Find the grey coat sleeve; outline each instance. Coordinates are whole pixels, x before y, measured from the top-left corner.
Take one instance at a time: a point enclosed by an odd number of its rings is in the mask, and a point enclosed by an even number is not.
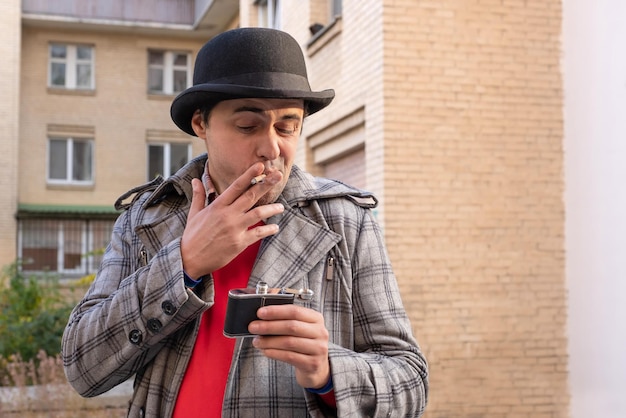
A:
[[[141,243],[134,233],[130,208],[118,218],[100,268],[93,283],[83,299],[72,311],[62,339],[62,356],[68,382],[83,396],[96,396],[125,381],[151,360],[168,336],[196,317],[210,306],[185,288],[184,284],[180,251],[180,239],[165,243],[146,265],[141,266],[140,255]]]
[[[411,325],[404,309],[399,290],[383,240],[382,233],[371,212],[364,210],[360,225],[356,228],[346,228],[350,266],[347,270],[352,276],[342,278],[351,285],[351,291],[347,299],[343,298],[331,308],[341,318],[343,330],[350,328],[352,342],[339,341],[328,348],[337,407],[337,417],[420,417],[425,409],[428,393],[428,368],[427,363],[412,333]],[[315,411],[314,416],[328,415],[329,411]],[[357,232],[350,238],[350,230]],[[306,394],[311,405],[311,395]]]

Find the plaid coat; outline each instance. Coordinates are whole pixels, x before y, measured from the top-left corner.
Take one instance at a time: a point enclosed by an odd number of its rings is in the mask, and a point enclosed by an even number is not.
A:
[[[330,180],[315,178],[295,167],[280,199],[286,210],[268,221],[280,224],[280,232],[262,242],[249,282],[252,287],[261,279],[273,287],[310,287],[316,294],[308,306],[323,313],[330,336],[329,355],[337,405],[336,415],[342,417],[420,417],[425,407],[428,387],[427,364],[413,336],[383,242],[383,238],[370,210],[377,202],[372,195]],[[180,242],[192,196],[191,179],[200,177],[206,160],[204,156],[196,159],[165,181],[160,179],[131,191],[118,200],[116,206],[126,208],[115,224],[112,237],[95,280],[83,299],[73,310],[63,337],[62,351],[67,380],[83,396],[96,396],[135,376],[134,392],[129,407],[128,417],[170,417],[193,346],[201,313],[213,305],[213,279],[205,280],[194,293],[184,286]],[[318,399],[297,384],[292,366],[266,358],[246,339],[237,339],[223,404],[223,417],[278,417],[333,416]],[[132,203],[120,203],[133,196]]]

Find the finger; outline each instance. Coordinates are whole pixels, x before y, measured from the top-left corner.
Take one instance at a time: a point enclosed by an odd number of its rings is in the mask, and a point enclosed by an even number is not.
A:
[[[272,235],[276,234],[279,230],[279,226],[277,224],[273,224],[269,223],[271,224],[261,225],[256,227],[249,230],[250,237],[248,241],[252,243]],[[283,212],[281,211],[276,213]]]
[[[233,202],[233,209],[247,212],[257,204],[261,198],[274,188],[276,184],[280,183],[283,177],[282,173],[278,171],[275,171],[268,174],[264,177],[262,182],[258,182],[254,184],[250,183],[257,178],[255,176],[251,179],[247,189]]]
[[[271,204],[261,205],[251,209],[247,211],[244,215],[246,219],[247,226],[251,226],[256,224],[262,220],[266,220],[271,217],[278,214],[283,213],[285,209],[283,204],[279,203],[273,203]]]
[[[253,334],[260,335],[283,336],[292,336],[309,339],[320,339],[328,341],[328,332],[325,327],[323,317],[317,312],[310,309],[293,305],[278,305],[261,308],[257,311],[257,315],[260,319],[250,323],[248,329]]]
[[[267,174],[261,182],[257,181],[253,184],[253,180],[262,174],[266,167],[261,163],[256,163],[249,168],[228,187],[218,198],[223,205],[233,205],[233,209],[243,212],[246,212],[256,204],[262,196],[272,189],[275,185],[281,181],[283,177],[281,171],[273,171]]]
[[[220,201],[226,205],[230,205],[235,201],[249,188],[250,188],[252,179],[262,174],[265,168],[263,164],[259,162],[254,164],[250,167],[221,193],[216,201]]]
[[[295,320],[310,323],[323,322],[323,316],[318,312],[312,309],[293,304],[286,304],[284,305],[270,305],[259,308],[257,312],[258,318],[264,320]]]
[[[279,321],[252,321],[249,325],[248,329],[252,334],[261,336],[272,337],[280,336],[283,337],[293,337],[308,340],[321,340],[328,341],[328,332],[322,325],[306,323],[305,322],[289,320],[283,320]]]
[[[191,182],[193,194],[190,208],[187,219],[189,220],[193,218],[197,213],[204,209],[206,201],[206,192],[202,183],[198,178],[194,178]]]
[[[265,350],[271,349],[280,350],[291,351],[309,355],[326,355],[328,350],[329,334],[323,323],[317,323],[313,324],[299,321],[289,320],[272,321],[260,320],[252,322],[249,326],[249,330],[256,335],[253,341],[255,347]]]
[[[288,362],[293,365],[298,365],[304,368],[306,364],[313,367],[317,367],[322,364],[328,352],[327,346],[322,341],[312,340],[294,337],[280,337],[256,336],[252,342],[254,347],[263,351],[266,356],[279,360]]]
[[[305,387],[319,387],[323,385],[327,382],[330,374],[330,366],[328,360],[328,342],[320,340],[308,340],[300,338],[288,337],[255,337],[252,344],[263,353],[266,357],[290,364],[296,368],[296,376],[299,384]]]

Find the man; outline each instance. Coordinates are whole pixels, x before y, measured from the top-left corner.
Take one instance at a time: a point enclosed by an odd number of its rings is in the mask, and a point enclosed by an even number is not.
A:
[[[425,408],[428,384],[426,362],[411,332],[380,232],[370,210],[377,203],[372,195],[331,180],[315,178],[292,165],[304,118],[330,104],[335,91],[310,91],[303,55],[298,43],[285,32],[258,28],[240,28],[218,35],[199,51],[194,71],[194,85],[174,99],[170,113],[178,128],[205,141],[207,152],[166,180],[158,179],[123,195],[115,206],[126,209],[119,218],[94,283],[72,313],[63,340],[63,357],[68,380],[82,396],[97,396],[135,375],[134,391],[128,417],[211,417],[388,416],[419,417]],[[310,289],[314,298],[283,305],[261,307],[247,329],[256,337],[231,339],[222,335],[229,289],[252,287],[263,281],[273,288]]]

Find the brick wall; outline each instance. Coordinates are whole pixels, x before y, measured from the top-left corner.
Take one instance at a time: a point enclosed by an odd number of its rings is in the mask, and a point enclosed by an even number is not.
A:
[[[385,226],[389,248],[414,326],[431,366],[431,397],[427,417],[568,417],[567,363],[565,329],[566,309],[564,274],[564,248],[562,88],[559,68],[561,15],[561,1],[423,1],[385,1],[384,17],[385,151]]]
[[[7,0],[0,3],[0,25],[3,35],[3,41],[0,45],[0,54],[3,58],[3,64],[0,68],[0,87],[3,97],[0,104],[0,167],[0,268],[14,261],[16,253],[16,227],[14,217],[17,208],[18,186],[17,188],[19,116],[18,112],[19,100],[20,41],[21,23],[21,2],[17,0]]]
[[[383,120],[384,114],[382,77],[383,45],[382,6],[380,0],[343,1],[343,18],[335,21],[333,26],[306,47],[309,64],[309,77],[313,88],[317,90],[333,88],[337,96],[328,108],[308,119],[304,126],[307,139],[312,139],[322,131],[330,126],[340,126],[353,115],[363,113],[365,121],[361,143],[365,148],[365,161],[366,187],[384,201],[385,194],[383,157],[384,147]],[[378,208],[379,220],[384,227],[385,220],[384,216],[385,204]],[[311,164],[311,157],[307,155],[308,164],[307,169],[315,173],[317,168]],[[338,132],[339,138],[347,132]]]
[[[414,329],[431,365],[431,393],[427,418],[480,417],[568,417],[569,398],[567,385],[566,298],[564,271],[564,246],[562,93],[560,67],[561,2],[557,1],[481,1],[343,0],[343,18],[312,44],[305,32],[309,23],[291,19],[287,30],[300,38],[308,58],[312,88],[335,88],[337,96],[329,108],[305,122],[307,140],[336,127],[354,112],[365,113],[364,137],[367,187],[382,199],[377,212]],[[307,147],[300,150],[298,163],[315,172]]]

